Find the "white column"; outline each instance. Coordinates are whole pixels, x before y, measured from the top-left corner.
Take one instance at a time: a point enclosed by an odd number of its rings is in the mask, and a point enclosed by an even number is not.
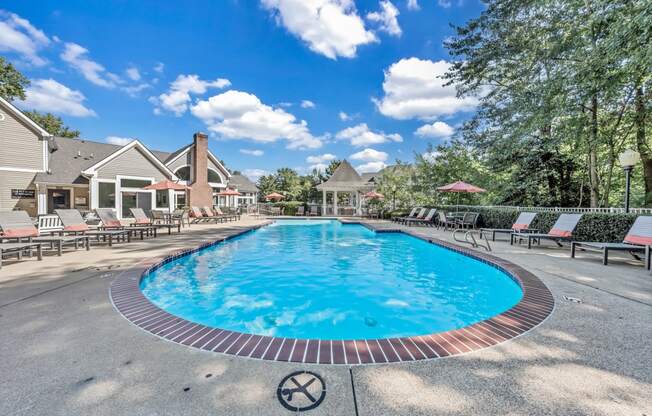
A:
[[[362,213],[361,208],[361,195],[359,191],[356,191],[356,212],[359,217]]]
[[[175,192],[173,189],[169,189],[168,192],[168,198],[169,204],[168,202],[169,209],[169,213],[172,213],[174,209],[175,205]]]
[[[337,195],[338,197],[337,191],[333,191],[333,213],[336,217],[338,214],[338,209],[337,202],[338,204]]]
[[[98,183],[97,178],[94,176],[90,178],[89,185],[89,208],[91,211],[97,209],[99,206],[99,194]],[[116,199],[117,201],[117,194]]]
[[[36,192],[37,214],[42,215],[47,214],[47,190],[46,186],[36,184]]]
[[[323,193],[322,210],[322,216],[325,216],[326,214],[327,202],[326,203],[327,194],[326,190],[323,190],[322,193]]]

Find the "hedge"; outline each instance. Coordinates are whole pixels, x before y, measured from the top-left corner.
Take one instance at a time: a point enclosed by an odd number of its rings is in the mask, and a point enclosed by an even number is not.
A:
[[[622,242],[625,236],[635,221],[637,214],[612,213],[584,213],[575,231],[573,238],[578,241],[617,242]],[[516,210],[476,207],[472,210],[479,213],[478,227],[490,228],[509,229],[518,217],[520,211]],[[549,231],[561,213],[555,212],[538,212],[531,226],[543,232]],[[392,217],[406,215],[406,212],[392,212]],[[448,206],[445,211],[450,212]]]
[[[300,201],[283,201],[270,204],[275,207],[281,207],[283,215],[287,215],[291,216],[295,215],[299,206],[305,206],[306,204]]]

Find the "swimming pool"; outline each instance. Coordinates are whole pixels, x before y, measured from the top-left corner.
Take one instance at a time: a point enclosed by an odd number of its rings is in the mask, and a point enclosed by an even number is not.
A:
[[[424,335],[462,328],[501,314],[516,305],[524,295],[521,287],[506,273],[490,264],[402,233],[377,233],[359,225],[323,220],[280,220],[271,225],[170,261],[144,276],[140,282],[142,293],[155,305],[173,315],[195,323],[241,333],[287,338],[333,340],[352,339],[375,339]]]

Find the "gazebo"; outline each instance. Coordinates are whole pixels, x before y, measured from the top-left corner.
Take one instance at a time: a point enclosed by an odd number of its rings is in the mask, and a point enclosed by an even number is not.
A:
[[[330,178],[325,182],[317,185],[317,189],[322,191],[323,195],[322,210],[322,215],[338,215],[345,214],[349,210],[357,215],[361,215],[362,207],[362,198],[366,192],[373,190],[374,186],[373,182],[366,181],[358,174],[348,161],[343,160]],[[344,193],[350,195],[348,206],[338,207],[338,193]],[[327,204],[327,194],[332,191],[333,201],[332,207]]]

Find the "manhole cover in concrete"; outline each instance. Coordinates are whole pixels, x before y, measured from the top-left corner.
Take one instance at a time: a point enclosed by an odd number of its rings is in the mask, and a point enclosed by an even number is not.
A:
[[[291,411],[298,412],[310,410],[319,406],[325,398],[326,392],[326,388],[325,383],[321,376],[313,372],[307,371],[298,371],[290,374],[283,378],[277,389],[277,397],[280,403],[287,409]]]

